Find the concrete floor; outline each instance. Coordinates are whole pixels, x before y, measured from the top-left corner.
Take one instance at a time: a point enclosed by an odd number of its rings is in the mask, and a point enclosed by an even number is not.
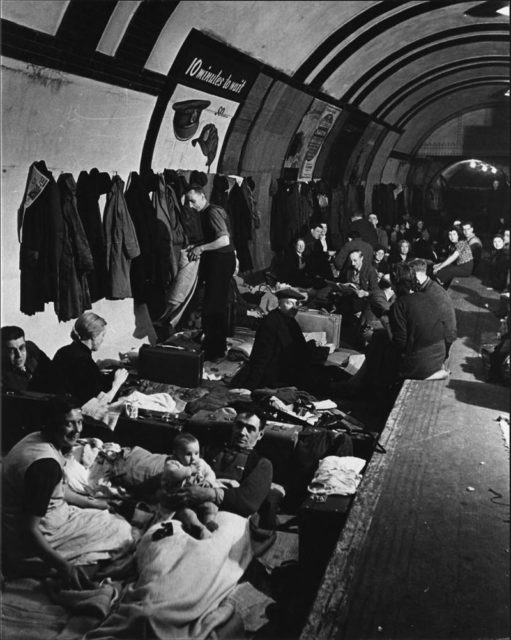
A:
[[[499,322],[491,310],[498,308],[498,294],[485,288],[475,277],[454,282],[451,289],[457,312],[459,338],[452,348],[449,380],[431,383],[412,381],[407,382],[385,429],[393,432],[387,443],[387,458],[378,477],[374,476],[365,489],[361,486],[349,517],[359,521],[348,523],[340,539],[302,638],[388,639],[493,639],[509,637],[509,615],[509,445],[497,420],[499,416],[509,416],[509,390],[502,386],[486,383],[478,348],[498,331]],[[378,497],[369,514],[368,505],[376,492]]]

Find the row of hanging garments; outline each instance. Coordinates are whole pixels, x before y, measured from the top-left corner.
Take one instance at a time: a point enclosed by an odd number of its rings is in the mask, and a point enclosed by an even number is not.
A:
[[[270,240],[272,250],[277,253],[289,247],[293,241],[307,233],[311,220],[327,223],[328,229],[329,241],[333,248],[340,248],[344,242],[345,228],[349,220],[347,212],[345,187],[341,186],[332,187],[324,180],[313,180],[308,182],[282,179],[276,179],[270,183],[270,194],[272,198],[270,228]]]
[[[189,186],[205,187],[208,181],[206,174],[197,171],[185,172],[166,169],[158,175],[151,171],[143,176],[131,171],[126,185],[118,175],[112,176],[95,168],[89,171],[81,171],[76,182],[72,174],[63,172],[56,180],[42,159],[30,165],[24,196],[18,212],[18,232],[20,243],[20,310],[28,316],[43,311],[46,303],[53,303],[59,321],[66,321],[77,317],[93,303],[103,298],[114,300],[133,297],[135,304],[147,304],[151,317],[156,320],[165,308],[166,296],[178,272],[181,249],[202,240],[200,215],[184,204],[184,193]],[[233,199],[230,214],[234,229],[246,214]],[[251,201],[250,212],[256,212],[255,201],[248,191],[244,201]],[[99,202],[102,195],[107,195],[102,216]]]
[[[391,183],[381,183],[373,185],[372,200],[372,212],[378,216],[379,222],[382,227],[391,226],[398,224],[406,213],[410,213],[408,206],[410,195],[408,186]]]

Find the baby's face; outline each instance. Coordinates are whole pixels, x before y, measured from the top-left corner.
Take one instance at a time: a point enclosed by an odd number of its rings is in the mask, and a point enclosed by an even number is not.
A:
[[[175,452],[177,459],[185,466],[190,466],[196,462],[199,458],[200,454],[199,445],[198,443],[189,443],[182,446],[179,450]]]

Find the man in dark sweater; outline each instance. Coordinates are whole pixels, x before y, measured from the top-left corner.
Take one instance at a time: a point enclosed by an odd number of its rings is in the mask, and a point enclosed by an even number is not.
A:
[[[206,457],[217,477],[226,488],[222,489],[208,488],[197,486],[189,486],[182,489],[176,495],[186,506],[193,506],[208,501],[216,502],[220,510],[228,511],[247,517],[259,511],[270,494],[273,472],[272,464],[268,459],[258,455],[254,449],[258,441],[262,438],[265,422],[259,411],[250,404],[237,417],[234,423],[230,443],[221,450],[216,449],[206,453]]]
[[[18,326],[5,326],[1,328],[2,351],[2,386],[4,390],[19,391],[24,391],[32,387],[35,380],[45,375],[51,362],[47,355],[31,341],[26,341],[24,331]]]

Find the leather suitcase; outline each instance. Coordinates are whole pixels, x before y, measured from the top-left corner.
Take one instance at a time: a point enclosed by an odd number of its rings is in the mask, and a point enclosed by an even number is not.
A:
[[[326,332],[326,339],[328,343],[333,343],[336,348],[340,345],[340,337],[342,316],[338,314],[333,314],[317,310],[297,311],[296,319],[302,331],[306,333],[311,332]]]
[[[171,345],[158,345],[154,346],[142,345],[140,349],[137,368],[139,376],[149,380],[171,384],[192,389],[201,385],[203,371],[204,355],[202,351],[193,351]]]
[[[268,420],[262,437],[257,446],[257,452],[271,461],[273,466],[273,481],[286,487],[293,472],[294,452],[298,439],[299,435],[303,429],[302,425],[291,424]]]

